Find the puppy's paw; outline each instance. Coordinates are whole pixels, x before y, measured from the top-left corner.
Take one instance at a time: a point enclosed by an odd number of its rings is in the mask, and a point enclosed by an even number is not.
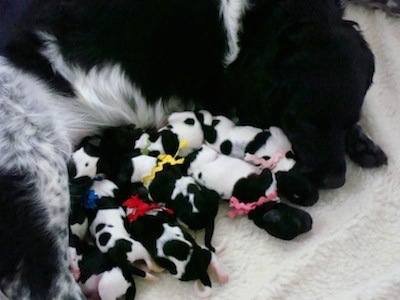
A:
[[[347,132],[346,139],[346,151],[350,158],[356,163],[365,168],[370,168],[379,167],[387,164],[387,157],[383,150],[368,137],[365,133],[360,125],[356,124],[352,129]]]

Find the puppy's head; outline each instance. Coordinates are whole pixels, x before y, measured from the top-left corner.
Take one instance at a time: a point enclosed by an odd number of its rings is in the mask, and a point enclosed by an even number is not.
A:
[[[200,121],[198,119],[195,113],[190,111],[183,112],[176,112],[171,114],[168,119],[168,125],[163,129],[167,129],[173,132],[177,135],[180,142],[184,141],[188,143],[188,146],[181,149],[179,154],[182,156],[186,156],[202,145],[204,140],[204,136]]]
[[[77,179],[85,177],[91,179],[93,179],[98,172],[98,165],[101,153],[99,148],[99,144],[100,138],[96,136],[94,137],[88,137],[84,138],[80,144],[67,163],[68,171],[70,179]]]
[[[208,274],[208,269],[210,265],[212,257],[211,251],[198,245],[194,244],[192,255],[190,260],[186,266],[184,275],[180,279],[183,281],[196,280],[195,285],[195,289],[196,293],[200,296],[203,294],[209,296],[210,290],[212,284],[210,278]]]
[[[310,231],[312,227],[312,219],[308,213],[304,211],[287,205],[283,203],[272,201],[256,208],[257,209],[251,211],[247,217],[255,223],[255,225],[265,230],[273,236],[285,240],[290,240],[303,233]]]
[[[277,185],[280,197],[282,196],[291,202],[299,205],[306,206],[310,206],[316,203],[319,197],[318,189],[301,173],[296,169],[298,168],[294,168],[286,172],[280,172],[282,171],[276,173]]]

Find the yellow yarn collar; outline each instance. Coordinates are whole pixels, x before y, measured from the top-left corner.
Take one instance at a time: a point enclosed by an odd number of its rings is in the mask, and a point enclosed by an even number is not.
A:
[[[158,172],[162,171],[165,164],[175,165],[179,164],[183,164],[185,158],[181,158],[177,159],[176,156],[177,158],[179,151],[184,147],[186,147],[190,144],[185,140],[184,140],[179,143],[178,149],[175,155],[173,156],[169,154],[162,154],[158,155],[157,159],[158,159],[157,165],[153,168],[150,174],[144,177],[142,181],[145,185],[151,180],[153,180]]]

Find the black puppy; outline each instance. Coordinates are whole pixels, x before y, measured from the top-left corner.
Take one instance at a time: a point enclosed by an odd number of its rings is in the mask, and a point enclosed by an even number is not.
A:
[[[287,205],[287,204],[279,202],[269,202],[257,207],[248,213],[248,218],[254,222],[256,226],[266,230],[271,235],[283,239],[288,240],[292,239],[300,234],[310,231],[312,227],[312,219],[308,213],[299,209]]]

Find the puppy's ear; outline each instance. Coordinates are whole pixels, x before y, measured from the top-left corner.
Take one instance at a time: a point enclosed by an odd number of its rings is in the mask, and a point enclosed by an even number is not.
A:
[[[101,142],[101,137],[96,135],[97,136],[93,136],[85,137],[81,142],[77,148],[78,149],[82,147],[84,147],[85,152],[90,156],[99,157],[101,156],[100,146]]]
[[[194,112],[196,117],[202,125],[204,122],[204,116],[200,111],[196,111]]]

